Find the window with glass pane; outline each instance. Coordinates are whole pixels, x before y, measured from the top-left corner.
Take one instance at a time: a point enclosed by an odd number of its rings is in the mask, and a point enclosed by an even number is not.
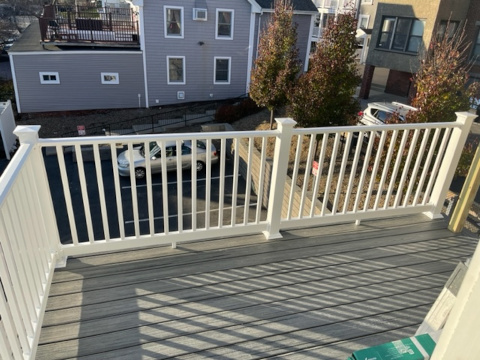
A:
[[[396,19],[394,18],[384,18],[383,23],[379,39],[378,46],[378,47],[383,48],[388,48],[390,47],[391,39],[392,37]]]
[[[410,30],[411,20],[409,19],[398,19],[396,26],[395,33],[392,45],[392,49],[397,50],[403,51],[407,42],[408,36]]]
[[[360,15],[359,20],[359,28],[363,29],[367,29],[368,27],[368,23],[369,19],[368,16]]]
[[[474,60],[480,61],[480,30],[479,28],[478,32],[474,46],[473,57],[477,59]]]
[[[40,79],[40,83],[43,84],[60,84],[59,75],[59,73],[57,72],[41,72],[39,73]]]
[[[217,37],[222,38],[232,38],[232,26],[233,12],[231,11],[218,11],[217,16]]]
[[[377,48],[379,48],[404,52],[418,53],[419,49],[422,44],[424,28],[425,22],[422,20],[408,18],[386,17],[383,20]]]
[[[449,39],[453,38],[457,30],[459,25],[459,21],[452,21],[442,20],[438,26],[437,33],[437,38],[441,40],[445,35]]]
[[[181,9],[169,8],[167,8],[166,11],[166,32],[168,36],[181,36],[182,34],[182,26],[181,22],[182,18],[182,13]]]
[[[184,83],[184,58],[180,57],[170,57],[169,59],[168,57],[169,75],[168,82],[171,83]]]
[[[424,31],[424,25],[425,25],[424,21],[420,20],[414,20],[413,22],[412,29],[411,29],[409,41],[407,49],[408,52],[417,53],[422,43],[422,39]]]
[[[230,59],[228,58],[218,58],[216,59],[215,68],[215,83],[229,83],[230,79],[229,78]]]

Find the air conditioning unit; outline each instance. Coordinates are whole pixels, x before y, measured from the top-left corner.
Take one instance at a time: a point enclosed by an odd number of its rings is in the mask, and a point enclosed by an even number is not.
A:
[[[207,9],[198,8],[194,8],[193,11],[193,20],[202,21],[207,21]]]

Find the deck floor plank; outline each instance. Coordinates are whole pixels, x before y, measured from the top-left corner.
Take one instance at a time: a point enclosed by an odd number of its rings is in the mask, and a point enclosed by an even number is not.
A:
[[[216,298],[258,290],[262,291],[269,288],[294,286],[307,282],[331,279],[342,279],[347,276],[362,273],[362,278],[357,280],[364,282],[371,272],[378,276],[382,276],[387,270],[391,272],[406,273],[412,276],[432,273],[439,267],[449,269],[456,264],[459,256],[467,257],[470,253],[470,247],[456,247],[454,256],[448,254],[442,249],[426,253],[422,257],[417,253],[408,255],[404,254],[388,258],[381,262],[377,260],[371,261],[353,262],[339,265],[320,266],[303,270],[281,271],[263,276],[257,275],[232,281],[230,276],[223,277],[219,274],[215,274],[213,283],[199,276],[189,279],[181,278],[129,286],[122,286],[112,295],[112,290],[108,288],[87,293],[83,293],[84,302],[75,314],[75,308],[68,297],[62,297],[64,301],[64,307],[57,310],[51,310],[47,312],[50,316],[45,319],[44,325],[55,323],[76,321],[81,318],[85,320],[92,319],[96,316],[104,317],[130,311],[137,311],[145,298],[146,302],[145,307],[155,307],[155,301],[165,306],[188,301],[201,301],[208,298]],[[250,269],[246,268],[242,271],[247,275]],[[403,258],[404,266],[398,266]]]
[[[443,220],[429,221],[420,215],[364,222],[358,226],[348,224],[284,231],[282,239],[268,241],[258,236],[240,237],[182,244],[176,249],[163,247],[69,259],[68,267],[55,273],[37,353],[37,359],[60,359],[81,357],[85,359],[118,359],[171,358],[194,359],[286,358],[345,359],[353,350],[411,335],[421,322],[458,262],[471,255],[476,245],[475,238],[449,233]]]
[[[213,254],[207,253],[200,258],[199,254],[186,255],[181,259],[176,258],[167,263],[157,260],[149,260],[144,264],[124,264],[103,269],[99,266],[94,272],[78,272],[79,280],[72,279],[61,281],[56,280],[52,285],[51,296],[77,292],[81,290],[88,291],[98,288],[113,287],[117,284],[123,284],[145,282],[162,277],[177,277],[179,266],[182,270],[182,274],[193,274],[201,272],[223,271],[240,267],[282,262],[297,259],[330,255],[338,255],[355,253],[355,259],[362,250],[366,257],[382,257],[375,250],[385,249],[394,252],[399,245],[405,245],[408,252],[408,245],[419,246],[420,241],[437,240],[448,241],[446,230],[434,230],[434,231],[418,233],[414,236],[410,234],[395,235],[384,234],[393,241],[395,245],[386,243],[384,238],[362,238],[346,241],[338,241],[333,244],[325,244],[317,240],[315,244],[299,244],[295,246],[296,241],[272,243],[267,244],[263,242],[257,246],[233,251],[218,251]],[[459,244],[463,241],[456,238],[451,239]],[[430,243],[425,247],[431,251]],[[93,281],[87,282],[90,278]],[[440,242],[439,247],[443,246]]]
[[[334,297],[338,304],[386,295],[392,295],[406,293],[411,290],[419,290],[442,287],[448,275],[447,273],[438,273],[425,276],[411,277],[389,281],[378,281],[370,285],[356,286],[352,284],[348,288],[348,282],[339,282],[332,284],[325,284],[319,281],[305,284],[293,288],[284,287],[251,292],[240,295],[233,295],[170,306],[157,307],[118,315],[110,318],[107,323],[103,318],[91,320],[82,325],[87,325],[83,331],[83,336],[92,336],[139,327],[153,323],[176,321],[188,318],[202,324],[207,324],[212,321],[208,317],[215,314],[216,319],[227,319],[243,323],[247,321],[249,316],[261,317],[260,315],[267,316],[270,308],[277,313],[279,306],[287,306],[291,303],[308,302],[324,298],[328,299]],[[79,322],[46,327],[41,339],[45,343],[72,339],[76,338],[81,326]],[[221,327],[226,325],[214,323],[209,326]],[[248,309],[248,316],[242,313]],[[236,311],[242,311],[239,316]]]
[[[274,356],[275,359],[294,360],[320,360],[345,359],[345,353],[352,349],[352,348],[367,347],[380,343],[388,342],[392,339],[396,339],[408,337],[416,331],[416,326],[408,326],[401,328],[395,329],[388,331],[379,332],[372,335],[359,337],[349,340],[336,342],[322,346],[312,346],[301,350]],[[203,353],[195,353],[177,357],[178,360],[201,360],[214,358],[213,354]],[[267,360],[269,357],[265,357]]]

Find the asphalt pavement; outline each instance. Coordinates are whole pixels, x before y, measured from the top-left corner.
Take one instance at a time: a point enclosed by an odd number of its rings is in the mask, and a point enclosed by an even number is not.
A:
[[[1,53],[0,58],[0,79],[5,80],[11,80],[12,78],[10,63],[7,55]]]

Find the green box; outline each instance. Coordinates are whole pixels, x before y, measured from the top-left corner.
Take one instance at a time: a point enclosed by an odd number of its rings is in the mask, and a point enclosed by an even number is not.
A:
[[[355,351],[352,355],[353,360],[428,360],[433,353],[436,343],[429,334],[424,334],[395,341],[357,351]]]

